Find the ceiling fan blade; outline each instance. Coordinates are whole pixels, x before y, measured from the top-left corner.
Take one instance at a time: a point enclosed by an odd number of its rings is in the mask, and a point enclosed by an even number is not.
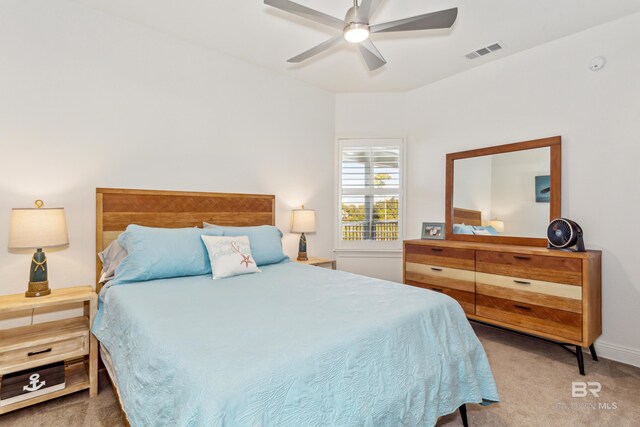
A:
[[[386,60],[385,60],[377,49],[369,39],[368,39],[358,44],[358,47],[370,71],[374,71],[386,64]]]
[[[326,50],[332,47],[337,44],[343,40],[343,35],[338,35],[298,55],[288,60],[287,62],[292,63],[297,63],[301,62]]]
[[[458,12],[458,8],[454,8],[421,15],[409,18],[370,26],[370,33],[387,32],[413,31],[433,29],[450,28],[456,20]]]
[[[358,8],[357,18],[357,22],[362,23],[369,23],[372,16],[375,12],[382,1],[383,0],[362,0],[361,4]]]
[[[342,31],[347,24],[342,20],[312,9],[306,7],[288,0],[264,0],[264,4],[268,5],[292,14],[338,29]]]

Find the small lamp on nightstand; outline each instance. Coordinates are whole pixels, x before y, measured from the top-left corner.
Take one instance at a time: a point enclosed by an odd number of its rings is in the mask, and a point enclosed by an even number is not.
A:
[[[293,209],[293,217],[291,231],[294,233],[302,233],[299,242],[299,250],[297,260],[302,261],[308,260],[307,253],[307,246],[305,233],[311,233],[315,232],[315,210],[304,209],[304,204],[301,209]]]
[[[500,220],[496,219],[492,219],[491,221],[490,219],[490,225],[499,233],[504,233],[504,222]]]
[[[12,212],[9,245],[9,249],[36,249],[31,261],[29,286],[25,296],[30,297],[36,297],[48,295],[51,291],[48,285],[48,271],[46,255],[41,249],[64,246],[69,244],[64,208],[43,208],[44,203],[39,199],[35,203],[36,208],[14,208]]]

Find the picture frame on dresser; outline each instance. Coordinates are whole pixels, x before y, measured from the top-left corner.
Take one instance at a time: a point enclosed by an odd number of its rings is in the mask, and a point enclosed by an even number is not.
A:
[[[421,229],[421,238],[427,240],[445,240],[445,223],[439,222],[423,222]]]

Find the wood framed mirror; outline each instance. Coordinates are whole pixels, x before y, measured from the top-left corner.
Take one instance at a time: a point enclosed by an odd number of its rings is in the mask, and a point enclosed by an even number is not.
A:
[[[553,219],[561,217],[561,136],[553,137],[446,154],[446,203],[445,224],[447,240],[534,246],[547,246],[546,232],[548,223]]]

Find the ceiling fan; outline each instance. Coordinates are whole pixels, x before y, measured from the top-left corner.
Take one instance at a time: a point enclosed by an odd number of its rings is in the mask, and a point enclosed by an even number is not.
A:
[[[310,58],[336,45],[344,40],[357,45],[369,69],[373,71],[383,66],[386,61],[369,38],[372,33],[415,31],[420,30],[450,28],[457,18],[458,8],[453,8],[380,24],[371,25],[369,20],[382,0],[359,0],[353,0],[353,6],[347,12],[344,20],[339,19],[288,0],[264,0],[265,4],[296,15],[342,31],[342,33],[288,60],[291,63],[298,63]]]

